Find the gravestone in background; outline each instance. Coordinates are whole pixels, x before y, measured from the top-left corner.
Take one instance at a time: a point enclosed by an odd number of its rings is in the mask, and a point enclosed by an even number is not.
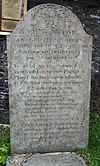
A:
[[[47,152],[68,151],[77,148],[83,148],[87,147],[88,143],[89,114],[89,110],[91,78],[91,61],[92,39],[83,29],[79,19],[68,9],[59,5],[49,4],[44,4],[35,7],[29,11],[27,13],[24,18],[20,21],[13,33],[8,38],[8,62],[9,68],[8,72],[9,80],[9,98],[10,112],[11,134],[11,145],[12,153],[28,153]]]

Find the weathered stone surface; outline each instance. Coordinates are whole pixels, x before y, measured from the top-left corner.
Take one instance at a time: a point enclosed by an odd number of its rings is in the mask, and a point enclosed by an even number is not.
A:
[[[10,99],[9,98],[11,125],[11,145],[13,153],[48,152],[61,151],[67,151],[79,147],[86,147],[88,143],[89,112],[90,90],[91,69],[90,71],[91,57],[92,37],[85,33],[79,20],[70,10],[59,5],[49,4],[44,4],[36,7],[30,10],[26,15],[19,23],[12,35],[8,37],[8,59],[9,69],[8,73],[9,79],[9,93]]]
[[[22,155],[15,155],[11,158],[10,156],[10,159],[8,158],[6,166],[87,166],[85,162],[82,157],[81,157],[74,153],[66,152],[64,153],[54,153],[42,154],[38,154],[30,155],[28,156],[24,154]]]
[[[86,166],[86,165],[83,159],[77,155],[73,153],[74,154],[68,153],[54,153],[56,154],[50,153],[52,154],[37,154],[32,156],[28,158],[26,163],[23,163],[23,166],[35,166],[33,165],[38,166]]]
[[[23,163],[27,161],[27,158],[28,156],[24,154],[20,155],[18,155],[8,156],[6,163],[6,166],[22,166]]]

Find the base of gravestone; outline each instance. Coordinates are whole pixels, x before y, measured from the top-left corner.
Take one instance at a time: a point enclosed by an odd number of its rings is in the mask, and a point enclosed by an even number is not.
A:
[[[6,166],[87,166],[85,162],[82,157],[81,157],[75,153],[73,152],[74,153],[68,152],[61,152],[57,153],[53,153],[39,154],[32,154],[28,155],[24,154],[20,155],[13,155],[13,157],[8,157],[7,161]]]

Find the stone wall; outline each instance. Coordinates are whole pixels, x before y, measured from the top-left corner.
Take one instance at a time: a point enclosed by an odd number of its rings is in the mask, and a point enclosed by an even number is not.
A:
[[[8,71],[7,66],[7,57],[6,42],[6,37],[4,36],[0,36],[0,123],[1,123],[5,121],[6,122],[7,117],[9,113],[8,114],[9,110],[9,104],[8,99],[9,101],[8,96],[8,76],[7,76],[8,74],[7,69]]]

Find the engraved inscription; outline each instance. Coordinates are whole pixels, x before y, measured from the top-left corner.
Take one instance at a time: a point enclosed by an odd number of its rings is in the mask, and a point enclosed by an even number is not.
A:
[[[41,5],[38,7],[34,8],[26,15],[25,20],[27,17],[29,21],[26,26],[24,20],[22,20],[21,28],[16,28],[14,32],[9,39],[10,43],[8,47],[9,76],[10,99],[11,118],[11,125],[13,129],[13,125],[15,119],[16,123],[12,132],[12,137],[16,137],[16,141],[12,141],[12,151],[17,153],[24,152],[46,152],[72,149],[78,147],[83,147],[87,146],[88,132],[88,115],[89,99],[90,73],[91,37],[86,34],[83,29],[77,17],[69,10],[65,8],[58,5],[51,5]]]

